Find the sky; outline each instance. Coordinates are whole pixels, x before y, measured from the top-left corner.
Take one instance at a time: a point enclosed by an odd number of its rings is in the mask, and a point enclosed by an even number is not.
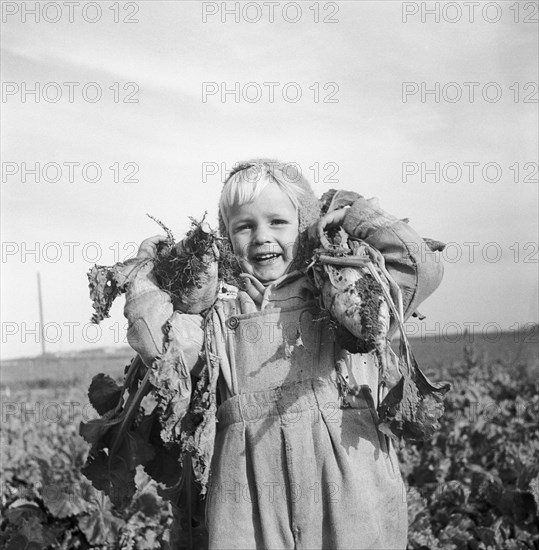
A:
[[[330,187],[354,190],[367,197],[377,196],[385,210],[409,222],[421,235],[450,243],[441,258],[446,269],[442,285],[419,309],[428,318],[410,327],[410,334],[448,334],[469,328],[476,334],[516,328],[538,320],[538,26],[532,3],[479,2],[473,14],[453,2],[277,2],[249,2],[84,2],[70,7],[60,2],[2,3],[1,65],[2,247],[1,280],[2,359],[41,354],[37,276],[41,274],[46,352],[126,345],[122,297],[112,309],[111,318],[94,327],[86,273],[94,264],[109,265],[132,256],[143,239],[162,231],[145,213],[163,220],[179,238],[188,229],[189,217],[207,216],[214,225],[222,180],[236,162],[255,157],[277,158],[300,167],[319,196]]]

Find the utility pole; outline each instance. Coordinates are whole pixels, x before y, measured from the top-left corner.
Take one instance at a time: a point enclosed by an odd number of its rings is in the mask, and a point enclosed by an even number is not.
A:
[[[40,274],[38,271],[37,275],[38,295],[39,310],[40,332],[42,354],[43,358],[46,354],[45,346],[44,331],[43,311],[42,296],[41,283]]]

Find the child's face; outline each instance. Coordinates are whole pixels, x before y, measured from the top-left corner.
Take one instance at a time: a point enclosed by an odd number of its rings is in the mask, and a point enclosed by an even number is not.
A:
[[[274,183],[270,182],[253,202],[232,206],[229,213],[229,225],[228,230],[234,251],[240,260],[243,271],[254,276],[264,284],[275,280],[284,275],[294,258],[296,253],[299,236],[299,226],[297,210],[287,195]]]

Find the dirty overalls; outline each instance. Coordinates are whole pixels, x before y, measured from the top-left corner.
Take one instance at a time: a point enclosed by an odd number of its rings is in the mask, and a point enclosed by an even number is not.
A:
[[[351,354],[338,348],[327,320],[322,318],[306,276],[289,282],[270,284],[260,302],[256,303],[241,290],[235,299],[218,302],[213,318],[217,351],[222,359],[217,431],[207,498],[207,519],[210,549],[372,549],[389,550],[406,548],[407,530],[406,496],[394,448],[376,426],[378,371],[372,354]],[[338,392],[335,364],[341,360],[351,385],[363,386],[362,396],[350,398],[344,407]]]

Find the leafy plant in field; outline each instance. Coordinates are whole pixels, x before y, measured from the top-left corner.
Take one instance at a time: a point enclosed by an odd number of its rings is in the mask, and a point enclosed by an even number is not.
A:
[[[495,359],[488,361],[468,356],[468,361],[444,364],[436,376],[451,380],[455,389],[446,399],[446,413],[441,420],[441,428],[430,441],[408,443],[399,451],[403,476],[408,485],[409,533],[409,550],[536,550],[539,546],[538,517],[539,396],[536,363],[511,365]],[[87,447],[77,434],[73,422],[41,423],[23,422],[20,415],[9,415],[1,427],[2,497],[1,503],[0,548],[19,549],[104,549],[103,540],[115,540],[107,549],[187,548],[189,543],[179,544],[181,532],[175,527],[185,520],[178,507],[159,495],[165,490],[146,477],[140,466],[135,469],[135,490],[131,505],[124,509],[117,507],[80,475],[79,469],[86,459]],[[68,394],[66,389],[51,389],[48,398],[61,402],[83,402],[82,392]],[[158,468],[171,475],[171,479],[164,478],[162,483],[170,486],[177,472],[177,457],[167,456]],[[11,396],[12,401],[32,403],[42,399],[44,389]],[[204,548],[195,525],[193,547]],[[196,511],[197,501],[192,493],[190,507]],[[58,489],[69,497],[66,505]],[[73,515],[61,517],[66,511]]]
[[[489,364],[473,361],[468,348],[467,361],[457,367],[445,368],[443,376],[456,379],[461,390],[449,395],[447,402],[447,413],[442,420],[442,429],[429,441],[410,445],[400,451],[403,472],[410,487],[409,513],[410,523],[409,549],[441,548],[452,550],[492,550],[535,549],[539,547],[539,466],[537,460],[539,453],[539,427],[537,422],[539,403],[537,381],[530,368],[520,367],[520,376],[510,373],[506,364],[495,362]]]
[[[115,507],[108,496],[97,490],[80,473],[88,452],[87,445],[76,433],[70,418],[59,417],[58,422],[30,421],[22,415],[10,415],[8,426],[2,428],[2,521],[0,527],[0,547],[11,550],[39,548],[68,549],[80,548],[157,549],[176,548],[172,529],[174,510],[158,493],[156,484],[140,469],[135,472],[135,492],[128,506],[121,508]],[[65,403],[74,403],[67,395],[59,396],[56,389],[54,397]],[[17,396],[19,402],[30,402],[34,393]],[[27,460],[16,462],[23,454]]]

